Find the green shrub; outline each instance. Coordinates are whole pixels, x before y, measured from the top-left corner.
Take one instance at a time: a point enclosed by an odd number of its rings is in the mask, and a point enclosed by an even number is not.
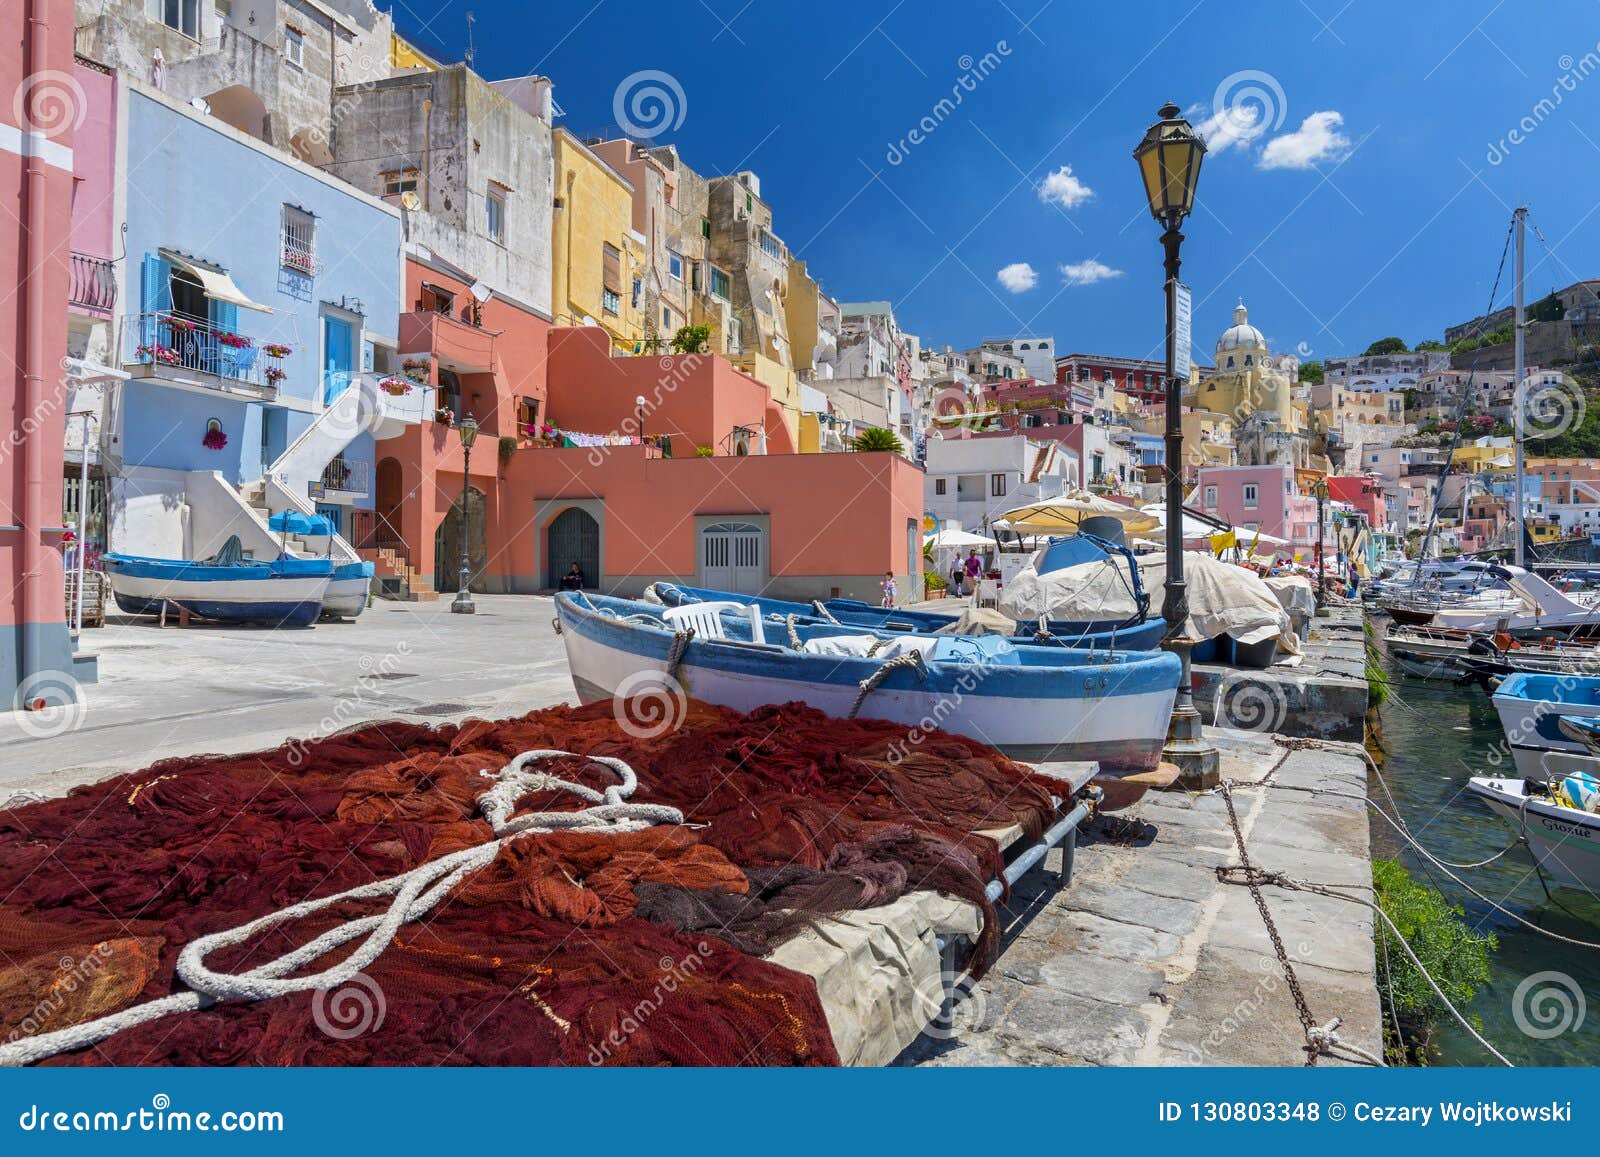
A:
[[[1464,1012],[1480,988],[1491,979],[1490,956],[1498,947],[1493,934],[1474,932],[1461,918],[1465,910],[1446,901],[1439,893],[1416,882],[1401,863],[1386,858],[1373,861],[1373,881],[1376,900],[1452,1004]],[[1451,1014],[1381,920],[1375,926],[1377,973],[1386,1021],[1386,1046],[1394,1058],[1425,1065],[1434,1029]],[[1398,1027],[1389,1020],[1390,998],[1385,989],[1392,989],[1392,1006]],[[1403,1037],[1405,1049],[1397,1047]]]

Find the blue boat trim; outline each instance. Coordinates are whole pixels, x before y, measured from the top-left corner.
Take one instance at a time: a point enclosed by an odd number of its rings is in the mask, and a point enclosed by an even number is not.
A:
[[[924,681],[907,669],[893,671],[881,685],[884,689],[1002,699],[1092,699],[1173,690],[1182,668],[1176,656],[1164,651],[1106,653],[1014,646],[1003,660],[985,664],[983,678],[973,681],[970,671],[979,661],[950,658],[930,662]],[[798,682],[839,686],[857,685],[884,665],[882,660],[851,656],[804,655],[781,647],[697,639],[690,642],[685,658],[695,666],[737,676],[791,678]],[[637,614],[643,605],[605,596],[560,592],[555,599],[565,627],[608,647],[653,660],[666,660],[675,633],[664,623],[660,626],[628,622],[604,613]],[[1043,671],[1083,671],[1083,678],[1053,686],[1037,677]]]

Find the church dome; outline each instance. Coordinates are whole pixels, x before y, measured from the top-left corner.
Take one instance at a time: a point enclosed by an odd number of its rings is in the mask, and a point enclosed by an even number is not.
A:
[[[1267,343],[1263,334],[1253,326],[1249,324],[1247,311],[1241,300],[1233,313],[1234,325],[1222,333],[1218,340],[1216,348],[1219,355],[1227,351],[1242,350],[1266,351]]]

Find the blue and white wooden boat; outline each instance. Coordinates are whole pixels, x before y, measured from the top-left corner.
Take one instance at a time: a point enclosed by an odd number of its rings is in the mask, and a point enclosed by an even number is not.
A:
[[[358,617],[367,605],[375,565],[370,561],[358,560],[335,564],[330,582],[323,603],[323,613],[346,618]]]
[[[104,569],[120,610],[131,615],[159,615],[166,604],[207,619],[278,626],[304,626],[314,622],[322,610],[335,568],[328,559],[301,559],[285,556],[269,561],[246,559],[236,563],[164,559],[116,554],[103,555]]]
[[[1529,778],[1475,777],[1468,780],[1468,789],[1523,837],[1540,868],[1557,883],[1580,886],[1593,895],[1600,889],[1600,814],[1570,806],[1558,798],[1564,772],[1550,777]]]
[[[698,602],[732,601],[759,607],[763,615],[784,618],[793,614],[804,623],[827,622],[819,607],[841,624],[895,632],[935,633],[954,624],[959,616],[932,612],[882,608],[845,598],[810,604],[659,582],[652,588],[666,606],[680,606]],[[1162,620],[1147,620],[1127,625],[1104,622],[1051,621],[1052,645],[1093,650],[1116,648],[1144,652],[1158,647],[1166,630]],[[1036,624],[1019,623],[1013,642],[1026,644],[1034,642]]]
[[[1585,743],[1570,736],[1561,726],[1564,718],[1600,718],[1600,679],[1562,674],[1515,673],[1504,679],[1492,697],[1519,774],[1536,779],[1546,778],[1554,772],[1585,767],[1591,756]],[[1579,756],[1584,764],[1557,756]]]
[[[911,748],[919,730],[943,729],[991,744],[1014,758],[1030,760],[1098,760],[1108,771],[1154,770],[1164,745],[1181,668],[1175,655],[1165,652],[1094,652],[1056,647],[1020,646],[998,636],[936,636],[876,631],[855,625],[809,624],[796,626],[802,650],[766,641],[761,615],[722,613],[717,632],[700,632],[688,642],[676,667],[668,671],[675,636],[669,609],[649,603],[564,591],[554,600],[576,691],[584,703],[680,688],[690,698],[743,711],[798,700],[836,717],[849,717],[865,682],[881,670],[890,656],[916,649],[923,657],[922,670],[904,667],[890,671],[862,702],[859,715],[906,724]],[[862,652],[875,642],[883,644],[873,656]]]

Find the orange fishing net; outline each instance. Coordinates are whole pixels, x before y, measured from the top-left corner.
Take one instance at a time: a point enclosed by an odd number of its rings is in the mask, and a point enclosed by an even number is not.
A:
[[[1001,869],[997,844],[973,833],[1015,824],[1037,836],[1052,815],[1051,785],[973,740],[935,733],[901,759],[889,755],[905,728],[878,720],[835,720],[795,703],[744,714],[691,702],[680,727],[648,740],[630,735],[608,703],[537,711],[517,719],[432,728],[395,722],[259,754],[183,758],[0,816],[0,1039],[57,1029],[180,989],[173,967],[183,945],[313,897],[333,895],[495,838],[476,805],[492,774],[521,751],[550,748],[624,759],[638,774],[635,802],[677,806],[687,821],[626,834],[552,833],[514,839],[367,967],[363,992],[304,993],[252,1003],[227,1003],[135,1027],[53,1063],[178,1064],[835,1064],[837,1059],[812,980],[758,958],[821,915],[884,904],[914,889],[935,889],[982,905],[988,916],[975,963],[980,972],[993,955],[998,928],[983,888]],[[372,908],[343,903],[214,955],[211,966],[231,973],[257,966]],[[604,767],[573,756],[540,769],[601,791],[615,781]],[[518,812],[572,810],[584,801],[558,789],[524,796]],[[67,960],[94,959],[92,974],[71,973]],[[349,953],[340,948],[307,971],[323,969]]]

